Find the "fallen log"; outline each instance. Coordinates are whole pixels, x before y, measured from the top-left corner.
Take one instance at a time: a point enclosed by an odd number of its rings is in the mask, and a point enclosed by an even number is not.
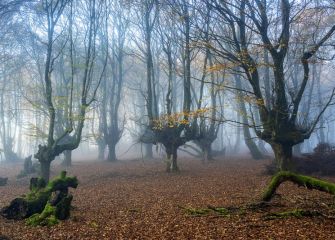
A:
[[[270,201],[272,198],[278,187],[284,182],[289,181],[299,186],[303,186],[311,190],[313,189],[321,191],[332,194],[335,194],[335,184],[325,181],[303,175],[298,174],[286,171],[280,171],[273,177],[269,185],[265,191],[262,197],[263,201]]]

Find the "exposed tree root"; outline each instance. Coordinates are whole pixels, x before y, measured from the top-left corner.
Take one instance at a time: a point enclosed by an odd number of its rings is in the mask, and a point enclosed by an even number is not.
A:
[[[275,192],[280,185],[282,183],[288,181],[292,182],[298,185],[299,186],[303,186],[309,189],[314,189],[328,193],[333,194],[335,194],[335,184],[325,181],[310,177],[285,171],[281,171],[276,174],[272,179],[269,185],[263,195],[262,198],[263,201],[270,201],[272,198]]]
[[[229,216],[230,211],[229,210],[229,209],[221,207],[216,207],[208,205],[207,208],[197,208],[178,206],[178,207],[184,210],[185,210],[186,213],[191,216],[201,216],[208,215],[212,212],[213,212],[221,216]]]
[[[319,216],[323,215],[321,213],[317,211],[304,210],[298,209],[294,209],[296,210],[282,212],[270,213],[265,216],[264,217],[265,220],[284,219],[284,218],[293,217],[299,218],[304,217],[310,217]]]

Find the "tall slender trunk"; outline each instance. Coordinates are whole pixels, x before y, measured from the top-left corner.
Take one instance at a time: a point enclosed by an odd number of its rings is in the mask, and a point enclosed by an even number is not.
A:
[[[246,109],[245,102],[241,93],[239,93],[239,105],[241,112],[242,121],[243,125],[243,131],[245,143],[247,146],[253,158],[254,159],[258,160],[259,159],[263,159],[264,157],[263,155],[253,140],[251,136],[250,130],[248,125],[248,121],[247,114],[248,114]],[[241,81],[240,76],[235,75],[236,85],[236,86],[238,89],[242,89],[242,85]]]

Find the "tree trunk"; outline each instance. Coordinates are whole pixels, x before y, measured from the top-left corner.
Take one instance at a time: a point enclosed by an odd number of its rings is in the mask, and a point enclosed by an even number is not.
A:
[[[113,162],[117,161],[116,154],[116,144],[114,143],[109,143],[108,146],[108,158],[107,160],[111,162]]]
[[[177,165],[177,148],[175,147],[173,147],[172,160],[170,170],[171,172],[175,172],[179,171],[179,169]]]
[[[293,146],[293,155],[300,156],[302,154],[302,150],[301,149],[302,145],[300,144],[296,144],[298,145]]]
[[[104,160],[105,158],[105,151],[106,145],[103,143],[99,143],[98,146],[98,160]]]
[[[294,170],[294,167],[292,159],[292,147],[291,145],[279,144],[273,143],[275,144],[271,144],[273,151],[275,155],[275,159],[277,166],[278,170],[283,171],[290,171]]]
[[[41,165],[41,177],[47,182],[49,181],[50,175],[50,169],[51,161],[50,161],[46,159],[42,160],[44,161],[39,160]]]
[[[213,160],[212,154],[212,150],[211,143],[206,143],[208,144],[204,144],[203,148],[202,146],[203,156],[203,161],[204,163],[208,163],[209,161]]]
[[[5,207],[0,210],[0,214],[7,219],[16,219],[16,220],[28,218],[26,222],[29,225],[46,225],[50,226],[56,224],[60,220],[64,220],[70,216],[70,209],[72,197],[69,193],[68,188],[76,188],[78,185],[78,181],[76,177],[67,177],[65,170],[62,173],[48,184],[42,179],[38,178],[32,178],[30,181],[30,188],[31,192],[11,201],[10,205]]]
[[[262,159],[264,159],[264,157],[263,155],[256,144],[251,137],[250,131],[248,126],[247,125],[243,125],[243,129],[245,141],[245,143],[247,146],[251,154],[253,159],[257,160]]]
[[[240,92],[239,94],[239,105],[241,112],[241,116],[243,124],[243,131],[245,143],[249,150],[253,158],[257,160],[261,159],[265,159],[263,155],[256,144],[253,140],[250,132],[248,118],[247,119],[248,114],[243,96]],[[235,76],[236,86],[239,89],[243,89],[242,84],[240,76],[237,75]]]
[[[168,146],[165,146],[166,150],[167,158],[167,172],[175,172],[179,171],[179,169],[177,163],[177,147],[176,147],[172,145]]]
[[[154,159],[153,158],[153,153],[152,148],[153,144],[149,143],[150,144],[145,144],[145,154],[144,158],[148,160]]]
[[[62,164],[63,166],[68,167],[72,165],[72,152],[71,150],[67,150],[63,152],[64,156],[64,160]]]

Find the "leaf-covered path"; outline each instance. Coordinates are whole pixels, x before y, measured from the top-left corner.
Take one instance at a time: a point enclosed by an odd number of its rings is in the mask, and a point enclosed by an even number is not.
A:
[[[278,190],[279,196],[275,196],[269,207],[252,209],[250,205],[257,202],[270,179],[264,172],[266,162],[256,162],[249,159],[241,159],[219,160],[206,166],[193,159],[180,159],[181,172],[176,174],[169,174],[164,171],[166,165],[161,161],[125,161],[116,163],[98,162],[90,162],[76,163],[68,170],[68,174],[78,176],[79,182],[78,188],[72,191],[74,197],[72,214],[69,220],[65,221],[54,227],[29,227],[22,221],[13,221],[0,218],[0,235],[6,236],[10,239],[76,239],[228,239],[335,239],[335,221],[332,217],[335,210],[334,203],[334,198],[330,195],[297,187],[290,183],[284,183]],[[19,171],[19,167],[5,166],[0,169],[0,176],[5,175],[9,177],[8,185],[0,188],[0,207],[7,205],[11,199],[26,192],[28,188],[28,178],[16,181],[15,176]],[[265,218],[268,213],[289,211],[299,209],[310,211],[320,211],[323,215],[310,217],[290,217],[271,220]],[[207,209],[208,206],[223,207],[239,207],[238,209],[222,215],[210,210],[206,210],[203,214],[192,215],[187,209],[200,210]],[[55,167],[53,171],[56,174],[62,169]],[[335,178],[326,179],[335,182]]]

